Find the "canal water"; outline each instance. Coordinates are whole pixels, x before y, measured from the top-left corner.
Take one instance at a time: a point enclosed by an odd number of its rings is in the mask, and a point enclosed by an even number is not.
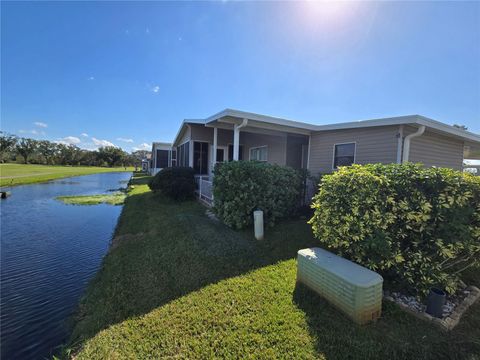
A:
[[[10,197],[0,201],[1,269],[0,299],[1,311],[1,359],[41,359],[50,357],[55,348],[67,340],[69,333],[68,321],[75,310],[88,282],[97,271],[107,250],[122,207],[109,205],[80,206],[64,204],[54,198],[63,195],[86,195],[102,193],[125,186],[132,173],[104,173],[63,179],[41,184],[19,186],[8,189],[11,193]]]

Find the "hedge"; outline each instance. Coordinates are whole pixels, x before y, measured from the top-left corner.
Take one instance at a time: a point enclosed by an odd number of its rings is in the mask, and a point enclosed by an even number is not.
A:
[[[479,265],[480,249],[480,177],[444,168],[424,168],[419,164],[393,165],[370,165],[345,167],[334,173],[323,177],[318,191],[313,200],[314,215],[309,222],[317,239],[326,247],[354,261],[380,273],[391,284],[413,294],[425,295],[431,286],[440,286],[452,294],[458,288],[461,272],[469,267]]]
[[[263,162],[249,161],[233,161],[235,162],[217,164],[213,181],[214,211],[223,222],[232,228],[241,229],[251,224],[253,211],[257,209],[264,210],[264,220],[267,226],[273,226],[278,218],[289,216],[297,210],[302,192],[302,179],[300,173],[289,167],[275,165]]]
[[[150,181],[148,185],[152,191],[159,191],[163,194],[169,197],[180,201],[192,198],[194,197],[195,187],[194,171],[193,168],[187,167],[169,167],[163,169],[154,176]]]

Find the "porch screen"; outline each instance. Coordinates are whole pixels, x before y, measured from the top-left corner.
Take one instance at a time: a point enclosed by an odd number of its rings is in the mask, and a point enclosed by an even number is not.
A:
[[[188,167],[189,165],[189,142],[187,142],[177,147],[177,155],[176,153],[177,158],[176,161],[178,166],[184,167]]]
[[[208,174],[208,148],[209,144],[204,142],[194,142],[194,158],[193,156],[195,174],[206,175]]]
[[[167,150],[157,150],[156,161],[156,168],[164,168],[168,167],[168,163],[169,151]]]

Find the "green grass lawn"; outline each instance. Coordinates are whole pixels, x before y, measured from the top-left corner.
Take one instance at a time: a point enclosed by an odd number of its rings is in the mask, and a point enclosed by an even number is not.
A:
[[[0,186],[11,186],[43,182],[61,178],[98,173],[118,171],[133,171],[132,166],[126,169],[122,167],[112,168],[97,167],[79,166],[51,166],[43,165],[21,164],[0,164]]]
[[[448,334],[405,313],[392,303],[384,303],[382,317],[377,323],[364,326],[356,325],[325,301],[303,286],[295,286],[297,249],[317,245],[305,220],[286,221],[267,231],[265,241],[255,241],[252,231],[236,232],[205,216],[205,208],[196,202],[176,203],[150,192],[145,184],[148,178],[142,177],[135,180],[137,184],[126,200],[112,247],[99,272],[90,285],[81,304],[71,340],[78,348],[78,359],[106,359],[184,358],[188,359],[227,358],[346,359],[474,359],[480,352],[480,303],[469,310],[458,327]],[[471,272],[470,284],[480,285],[479,272]]]

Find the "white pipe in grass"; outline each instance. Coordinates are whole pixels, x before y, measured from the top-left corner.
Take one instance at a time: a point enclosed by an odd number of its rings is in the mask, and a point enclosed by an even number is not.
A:
[[[255,238],[258,240],[263,240],[264,236],[264,230],[263,211],[261,210],[257,210],[253,212],[254,220],[254,230]]]

